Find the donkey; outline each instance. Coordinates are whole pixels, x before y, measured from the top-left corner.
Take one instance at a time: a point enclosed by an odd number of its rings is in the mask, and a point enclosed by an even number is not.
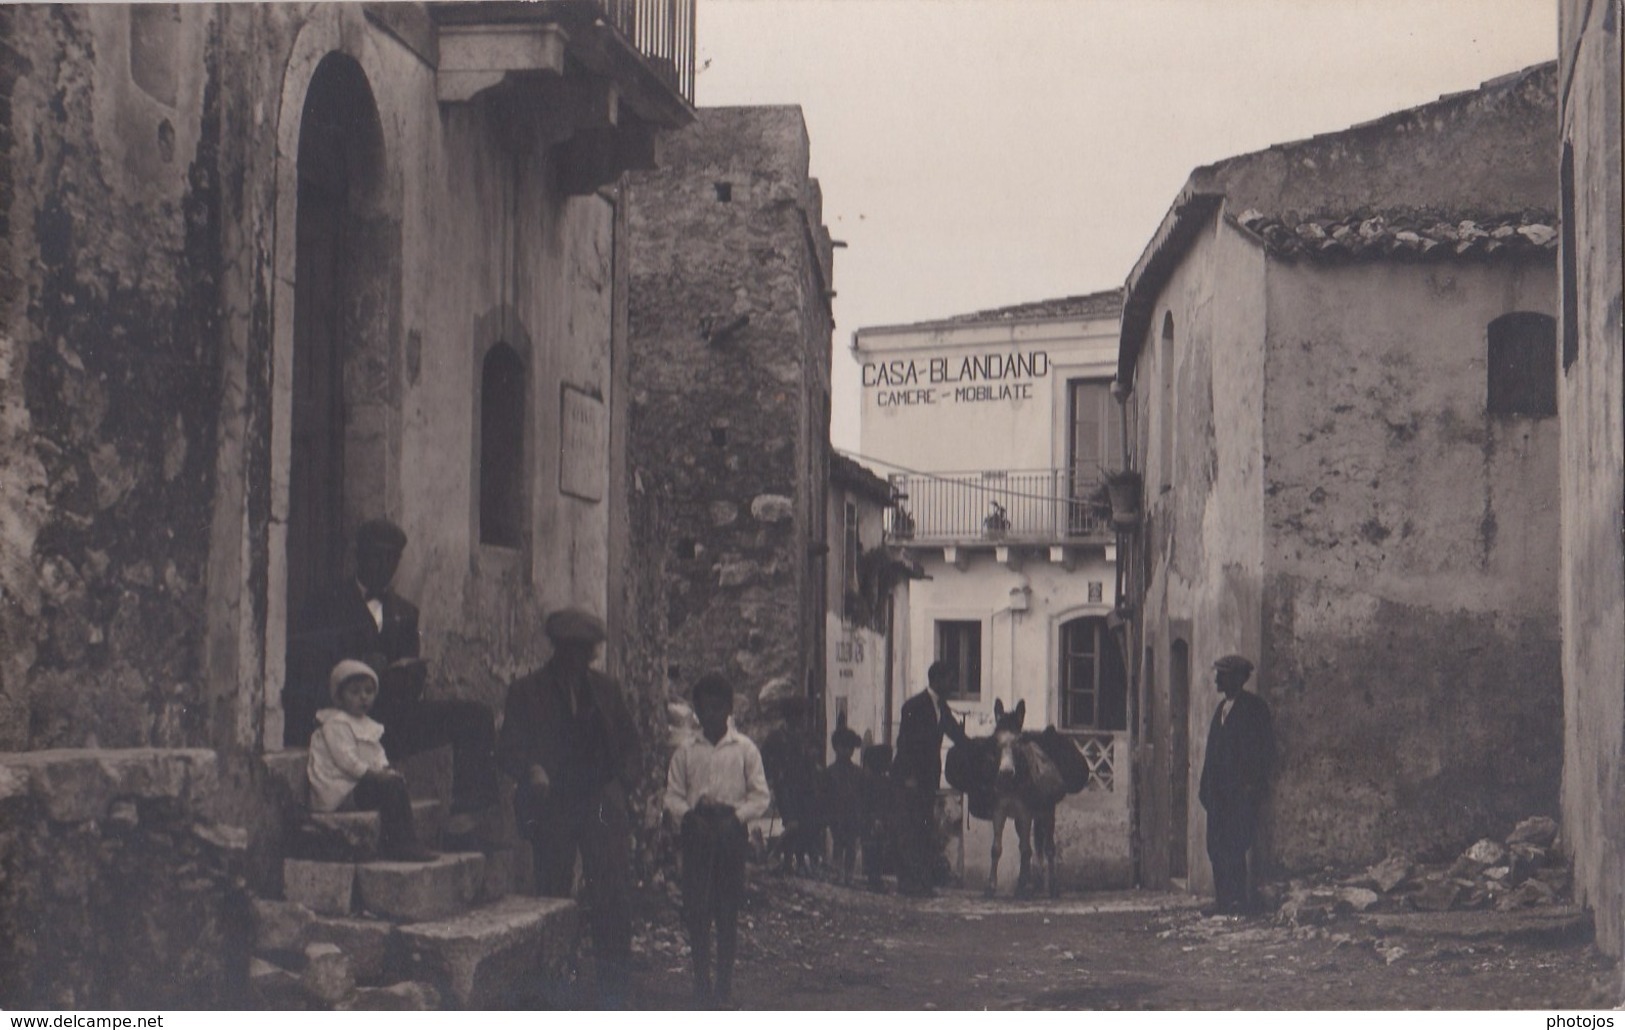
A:
[[[1025,701],[1019,701],[1013,710],[1006,712],[1001,700],[994,700],[995,729],[991,739],[997,748],[998,764],[994,783],[989,881],[985,892],[989,897],[995,893],[1005,824],[1012,819],[1016,826],[1020,863],[1015,895],[1026,896],[1033,891],[1032,856],[1036,846],[1049,896],[1059,897],[1059,885],[1056,878],[1055,807],[1066,792],[1054,768],[1036,742],[1036,734],[1024,734]]]

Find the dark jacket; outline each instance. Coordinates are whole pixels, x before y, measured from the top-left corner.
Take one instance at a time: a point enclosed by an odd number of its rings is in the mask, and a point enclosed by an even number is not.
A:
[[[1271,716],[1267,705],[1258,695],[1241,690],[1237,695],[1228,718],[1221,723],[1217,709],[1210,725],[1198,796],[1205,809],[1211,811],[1240,804],[1255,805],[1262,797],[1274,765],[1275,747]]]
[[[586,670],[582,705],[572,712],[569,685],[553,661],[509,686],[497,750],[498,766],[519,783],[522,797],[516,798],[516,808],[528,804],[537,809],[563,805],[587,806],[596,802],[601,791],[614,783],[630,784],[641,755],[641,743],[618,683],[595,670]],[[547,772],[551,787],[545,799],[528,798],[531,765],[539,765]]]
[[[391,663],[419,657],[419,609],[390,589],[380,595],[383,611],[382,628],[374,621],[359,583],[351,579],[333,585],[311,609],[295,614],[295,628],[290,642],[287,681],[288,740],[302,746],[314,729],[314,712],[331,704],[327,682],[330,671],[342,659],[359,659],[373,666],[380,676],[380,697],[373,716],[388,725],[385,716],[416,699],[422,677],[395,676],[390,671]]]
[[[939,785],[942,771],[941,743],[946,735],[958,744],[966,739],[963,727],[953,716],[944,700],[940,718],[929,691],[923,691],[906,701],[902,709],[892,774],[900,780],[916,779],[916,790],[934,792]]]

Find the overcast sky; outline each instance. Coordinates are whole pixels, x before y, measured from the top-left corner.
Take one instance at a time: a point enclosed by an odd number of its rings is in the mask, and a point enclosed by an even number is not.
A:
[[[823,184],[825,223],[849,247],[835,252],[834,442],[850,450],[857,445],[857,374],[848,353],[853,329],[908,322],[1119,286],[1192,169],[1221,158],[1336,129],[1431,100],[1556,56],[1556,9],[1549,0],[699,0],[697,102],[702,106],[793,103],[802,106],[811,138],[811,169]]]

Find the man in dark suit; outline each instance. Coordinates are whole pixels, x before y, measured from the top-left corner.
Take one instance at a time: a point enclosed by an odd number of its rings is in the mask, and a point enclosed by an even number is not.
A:
[[[1255,841],[1256,824],[1274,762],[1275,748],[1270,710],[1260,697],[1243,689],[1253,670],[1253,663],[1239,655],[1227,655],[1214,663],[1215,684],[1223,698],[1211,721],[1198,795],[1207,813],[1207,848],[1214,875],[1216,902],[1209,914],[1241,914],[1253,910],[1247,857]]]
[[[642,758],[641,742],[618,682],[590,667],[606,634],[602,620],[583,610],[571,608],[551,613],[544,626],[555,650],[547,664],[510,684],[498,748],[500,767],[519,784],[514,797],[516,821],[532,843],[537,892],[546,896],[571,897],[578,852],[586,884],[600,1001],[609,1008],[626,1005],[631,951],[630,826],[626,794]]]
[[[941,745],[945,734],[957,744],[967,739],[962,724],[954,717],[945,700],[951,673],[946,662],[938,660],[928,668],[928,688],[908,700],[903,706],[891,776],[900,783],[901,806],[898,870],[899,892],[908,896],[929,897],[934,893],[935,837],[935,804],[942,771]]]
[[[315,609],[307,613],[295,637],[285,705],[287,743],[302,746],[309,742],[316,710],[331,704],[323,689],[328,671],[342,659],[361,659],[379,675],[379,693],[371,715],[386,728],[382,743],[392,763],[448,743],[453,749],[453,818],[447,829],[465,834],[474,827],[473,814],[496,804],[495,733],[492,713],[481,703],[465,700],[430,700],[423,698],[427,666],[419,655],[418,609],[390,587],[406,545],[406,534],[394,523],[382,518],[365,521],[355,533],[355,578],[336,583]]]

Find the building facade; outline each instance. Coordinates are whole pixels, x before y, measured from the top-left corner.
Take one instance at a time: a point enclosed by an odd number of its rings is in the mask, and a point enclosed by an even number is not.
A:
[[[1120,468],[1124,457],[1118,407],[1111,397],[1121,293],[1112,291],[977,313],[939,322],[861,329],[854,335],[854,356],[862,368],[861,449],[864,461],[888,472],[895,496],[885,539],[920,567],[921,576],[898,585],[894,602],[891,726],[907,698],[922,689],[931,662],[946,660],[954,673],[950,704],[973,736],[992,732],[994,702],[1026,703],[1029,729],[1056,725],[1085,750],[1095,774],[1088,789],[1065,800],[1056,813],[1061,882],[1070,888],[1125,885],[1131,882],[1128,682],[1109,617],[1116,603],[1115,536],[1097,501],[1104,469]],[[962,865],[968,878],[987,876],[989,824],[966,817]]]
[[[593,608],[614,626],[607,662],[619,672],[641,652],[621,631],[627,588],[626,340],[621,171],[651,164],[656,135],[692,120],[692,4],[516,4],[12,6],[0,18],[6,129],[0,136],[6,224],[0,319],[0,535],[0,749],[14,753],[33,794],[7,793],[13,832],[62,789],[93,800],[92,781],[55,778],[52,763],[94,748],[88,764],[148,792],[181,780],[151,769],[192,768],[182,810],[246,829],[250,884],[274,891],[281,866],[275,770],[303,777],[297,752],[285,761],[282,710],[289,631],[319,590],[348,574],[350,536],[363,519],[387,515],[410,537],[395,586],[418,604],[431,692],[480,700],[499,710],[505,682],[547,657],[542,618],[565,604]],[[51,977],[106,983],[77,1001],[135,1008],[188,963],[154,940],[83,948],[83,959],[56,961],[68,939],[5,955],[36,1003],[61,995]],[[98,955],[150,954],[163,976],[75,968]],[[93,907],[41,923],[94,938],[98,920],[125,918]],[[20,872],[0,906],[37,901]],[[53,844],[20,851],[49,864]],[[94,865],[76,889],[98,890]]]
[[[1594,911],[1599,946],[1615,957],[1625,952],[1625,692],[1625,415],[1625,366],[1621,354],[1621,6],[1618,0],[1565,0],[1559,6],[1560,178],[1562,237],[1560,326],[1561,360],[1559,406],[1562,429],[1562,549],[1561,600],[1566,720],[1563,786],[1563,837],[1574,863],[1576,898]]]
[[[831,453],[826,523],[829,529],[825,595],[829,602],[825,611],[826,671],[824,725],[832,730],[842,720],[867,743],[888,743],[895,739],[894,712],[900,707],[894,675],[892,627],[895,613],[894,593],[900,582],[914,574],[916,568],[885,542],[885,514],[892,504],[891,484],[859,463],[838,453]],[[826,762],[834,756],[826,733],[823,747]]]
[[[1349,130],[1242,156],[1194,172],[1128,279],[1118,376],[1125,388],[1133,463],[1143,482],[1142,521],[1125,553],[1139,697],[1142,871],[1146,883],[1210,888],[1203,811],[1194,796],[1215,703],[1211,663],[1237,651],[1257,661],[1253,686],[1273,709],[1280,756],[1260,852],[1274,867],[1295,870],[1377,861],[1393,850],[1420,856],[1452,854],[1481,836],[1503,837],[1520,817],[1555,812],[1562,715],[1557,586],[1558,437],[1555,390],[1555,69],[1548,64]]]
[[[809,175],[809,141],[799,107],[734,107],[703,109],[694,125],[663,142],[661,169],[632,175],[629,184],[632,368],[631,446],[635,473],[645,488],[666,500],[668,530],[663,585],[668,628],[666,685],[680,697],[706,672],[725,672],[739,692],[735,710],[740,724],[759,736],[765,728],[761,698],[801,697],[821,707],[824,678],[825,568],[832,248],[821,218],[820,187]]]

